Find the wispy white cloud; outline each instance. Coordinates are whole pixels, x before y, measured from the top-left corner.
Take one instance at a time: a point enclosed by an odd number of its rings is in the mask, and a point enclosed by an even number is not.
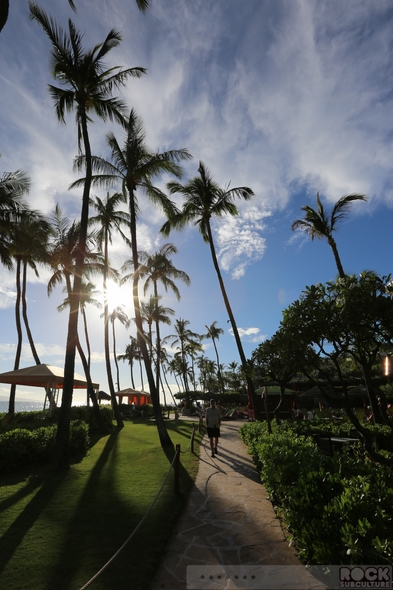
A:
[[[261,342],[267,338],[267,335],[260,333],[260,329],[256,327],[252,327],[244,329],[238,327],[239,336],[244,340],[251,343],[257,343]],[[231,328],[227,331],[233,336],[233,329]]]

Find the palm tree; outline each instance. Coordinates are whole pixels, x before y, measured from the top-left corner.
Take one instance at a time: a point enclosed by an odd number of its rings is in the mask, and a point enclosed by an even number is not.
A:
[[[17,222],[17,215],[18,211],[25,209],[26,205],[21,200],[23,196],[29,192],[30,188],[30,179],[21,169],[13,173],[4,173],[0,179],[0,262],[10,270],[12,267],[12,258],[9,249],[9,244],[8,237],[13,224]]]
[[[59,417],[55,449],[55,465],[59,468],[69,467],[68,448],[76,348],[78,337],[78,318],[80,290],[86,247],[92,167],[91,149],[87,123],[91,121],[90,113],[94,113],[103,120],[114,120],[123,125],[125,104],[120,99],[112,97],[113,87],[120,88],[130,76],[139,77],[146,71],[142,68],[122,69],[116,66],[107,69],[103,60],[110,50],[117,46],[121,40],[121,34],[114,28],[109,32],[104,42],[97,45],[90,51],[84,51],[82,45],[82,35],[77,31],[73,22],[69,19],[68,34],[64,31],[33,2],[29,0],[30,16],[40,24],[51,41],[52,47],[52,69],[54,78],[60,83],[62,87],[50,85],[49,90],[55,104],[55,108],[58,120],[65,123],[65,113],[75,109],[78,133],[78,148],[84,147],[86,176],[84,181],[80,223],[79,245],[76,259],[73,289],[70,298],[70,309],[67,338],[62,402]]]
[[[151,255],[146,252],[142,252],[140,258],[139,277],[145,278],[144,289],[145,296],[151,284],[153,287],[153,292],[157,305],[159,300],[158,287],[159,280],[167,292],[169,288],[173,291],[178,301],[180,300],[180,293],[173,279],[179,279],[186,283],[186,285],[190,285],[190,279],[187,273],[176,268],[168,257],[169,255],[177,253],[177,248],[172,244],[167,244],[163,245],[158,252]],[[161,340],[160,335],[159,322],[156,322],[157,361],[156,364],[156,383],[157,389],[159,389],[160,373],[160,346]]]
[[[224,385],[222,377],[217,347],[215,341],[219,339],[220,335],[224,335],[224,330],[216,326],[217,322],[218,321],[214,321],[210,326],[205,325],[207,332],[204,336],[206,338],[211,338],[212,340],[216,355],[217,361],[217,368],[218,376],[221,388],[221,393],[224,393]]]
[[[50,296],[55,286],[65,282],[65,291],[67,295],[65,307],[70,307],[70,303],[72,290],[72,277],[75,271],[75,261],[79,244],[79,226],[76,222],[70,223],[69,219],[63,214],[57,203],[55,210],[50,219],[53,231],[52,233],[53,237],[49,245],[48,258],[53,273],[49,280],[47,290],[48,296]],[[77,334],[76,345],[83,365],[88,385],[88,395],[93,404],[93,408],[101,431],[104,432],[107,430],[99,409],[97,401],[92,384],[89,366],[80,343],[78,333]],[[87,251],[84,261],[84,273],[102,269],[101,257],[98,254]],[[81,281],[80,305],[83,300],[82,289],[83,282]],[[61,305],[59,310],[62,311]]]
[[[112,132],[107,135],[107,141],[111,151],[111,162],[99,157],[94,157],[92,163],[97,175],[93,177],[92,182],[99,185],[110,186],[121,180],[123,192],[127,192],[129,205],[131,245],[133,266],[133,296],[137,334],[146,370],[160,441],[163,448],[173,449],[173,444],[168,433],[161,413],[161,409],[143,329],[140,309],[138,285],[139,281],[139,261],[136,223],[139,209],[137,195],[137,189],[142,189],[150,200],[169,214],[174,211],[173,203],[166,197],[162,191],[152,185],[152,180],[164,172],[180,177],[182,172],[179,162],[190,157],[186,149],[155,153],[148,148],[145,141],[145,133],[142,121],[132,108],[126,129],[126,136],[123,149]],[[84,165],[85,156],[79,156],[75,162],[75,167],[80,170]],[[76,186],[84,182],[82,178],[72,186]]]
[[[193,332],[187,327],[190,323],[190,321],[180,318],[175,321],[174,327],[175,329],[175,334],[167,336],[164,340],[172,340],[172,345],[177,346],[181,360],[182,374],[186,396],[186,403],[189,404],[190,402],[187,392],[189,391],[188,376],[189,371],[188,368],[187,355],[195,350],[196,345],[198,344],[200,349],[200,335]]]
[[[126,239],[120,226],[129,224],[129,217],[127,213],[118,210],[118,206],[125,201],[124,193],[115,193],[110,197],[108,192],[104,201],[98,197],[89,201],[98,214],[89,218],[89,224],[93,225],[98,224],[99,228],[96,234],[96,240],[104,256],[103,281],[104,305],[104,346],[107,375],[112,404],[118,426],[122,427],[123,423],[120,411],[118,407],[113,380],[111,366],[109,344],[109,310],[107,286],[108,273],[110,272],[109,261],[109,244],[112,244],[112,240],[113,230],[117,230],[125,240]],[[114,361],[117,363],[116,356]]]
[[[130,336],[130,343],[126,346],[124,354],[116,356],[118,360],[122,360],[123,362],[128,361],[130,368],[131,384],[133,389],[135,389],[135,385],[133,371],[133,366],[134,360],[140,361],[140,352],[139,345],[136,338]],[[142,390],[143,388],[143,380],[142,382]]]
[[[120,391],[120,383],[119,368],[116,355],[116,344],[115,323],[117,319],[124,327],[128,328],[130,324],[130,321],[127,315],[124,311],[123,306],[117,306],[111,313],[109,316],[109,319],[112,325],[113,347],[113,352],[116,369],[117,379],[117,391]]]
[[[96,308],[101,309],[103,305],[94,297],[100,293],[96,288],[94,284],[89,281],[82,281],[81,286],[80,309],[83,320],[84,330],[87,352],[87,365],[90,372],[91,360],[91,351],[90,340],[88,332],[88,326],[86,312],[86,304],[94,305]],[[69,307],[69,297],[67,296],[62,304],[57,307],[58,311],[63,311],[64,309]],[[67,293],[67,287],[63,287],[63,292]]]
[[[351,194],[341,197],[335,204],[330,213],[326,211],[317,192],[317,209],[315,210],[310,206],[306,205],[301,208],[305,213],[304,218],[296,220],[292,224],[292,230],[300,229],[308,233],[313,241],[315,237],[321,239],[326,238],[332,250],[340,278],[344,278],[345,275],[333,234],[339,221],[347,216],[351,203],[358,200],[367,201],[367,196],[360,194]]]
[[[27,267],[30,266],[38,276],[37,262],[43,262],[46,258],[47,239],[50,232],[50,225],[38,212],[25,209],[17,213],[17,221],[11,224],[9,230],[9,252],[16,262],[16,290],[17,294],[15,308],[15,316],[18,336],[18,340],[14,366],[14,371],[19,368],[22,346],[22,330],[20,314],[20,305],[22,305],[22,314],[31,350],[36,364],[40,364],[40,360],[37,353],[28,321],[27,310],[26,288],[27,284]],[[12,385],[10,390],[9,407],[9,413],[14,413],[15,407],[15,403],[16,385]]]
[[[213,180],[213,178],[203,163],[200,161],[198,170],[199,176],[193,178],[185,186],[175,181],[167,184],[170,194],[180,193],[184,198],[183,208],[179,213],[170,215],[167,222],[163,225],[161,232],[167,237],[172,229],[183,229],[189,223],[196,225],[204,241],[209,244],[213,262],[237,346],[242,365],[247,376],[247,383],[258,417],[259,407],[249,369],[235,320],[226,291],[217,258],[211,226],[211,217],[221,217],[227,215],[237,215],[238,211],[234,201],[235,197],[248,201],[254,194],[251,188],[245,187],[230,188],[229,184],[225,189],[220,188]]]

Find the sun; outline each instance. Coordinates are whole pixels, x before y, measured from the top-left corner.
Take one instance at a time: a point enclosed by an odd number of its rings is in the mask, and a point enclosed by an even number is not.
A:
[[[120,286],[112,280],[109,279],[107,282],[107,287],[108,305],[110,311],[119,307],[129,307],[130,303],[131,294],[129,286]]]

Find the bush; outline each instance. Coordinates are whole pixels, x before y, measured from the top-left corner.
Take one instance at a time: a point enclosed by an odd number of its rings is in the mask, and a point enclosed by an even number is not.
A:
[[[299,557],[307,564],[391,564],[393,559],[393,473],[391,469],[371,461],[360,443],[343,449],[341,453],[328,457],[320,453],[311,436],[303,436],[306,429],[310,430],[310,423],[286,423],[279,426],[272,424],[273,434],[268,436],[266,424],[257,422],[241,426],[240,434],[248,446],[260,472],[261,478],[271,497],[278,506],[299,553]],[[334,426],[335,434],[347,434],[343,425]],[[389,433],[384,431],[384,427],[374,427],[377,434],[389,437]],[[317,430],[327,432],[330,425],[317,425]]]
[[[53,425],[38,428],[31,430],[19,428],[15,428],[0,435],[0,473],[14,471],[31,465],[44,463],[50,461],[53,454],[56,436],[57,426]],[[71,423],[70,434],[70,456],[83,455],[87,452],[90,443],[88,426],[85,422],[79,421],[75,421]]]

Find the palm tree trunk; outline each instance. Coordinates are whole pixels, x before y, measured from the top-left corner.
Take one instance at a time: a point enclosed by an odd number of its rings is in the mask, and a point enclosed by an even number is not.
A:
[[[217,370],[222,394],[224,394],[224,386],[221,371],[220,367],[218,351],[215,343],[215,339],[213,337],[212,339],[213,345],[215,350],[217,362]]]
[[[106,368],[108,383],[111,399],[111,401],[117,425],[119,428],[123,428],[124,424],[121,415],[119,406],[117,402],[113,381],[110,358],[109,345],[109,318],[108,307],[107,284],[108,247],[108,240],[106,235],[105,239],[104,252],[104,267],[103,280],[104,302],[104,348]]]
[[[94,412],[100,432],[103,434],[108,434],[109,430],[102,416],[94,390],[92,383],[90,371],[87,360],[78,337],[77,347],[84,369],[86,379],[88,386],[87,391],[90,398],[92,402]]]
[[[21,261],[18,257],[16,267],[16,289],[17,293],[15,305],[15,316],[18,340],[14,364],[14,370],[18,370],[20,361],[22,346],[22,329],[20,315],[21,289],[20,276]],[[15,408],[16,384],[12,384],[10,388],[10,392],[8,412],[10,414],[15,414]]]
[[[91,359],[91,350],[88,332],[87,323],[86,313],[83,307],[81,311],[83,319],[84,327],[85,338],[88,355],[87,356],[87,366],[90,373]]]
[[[132,256],[134,269],[133,280],[133,297],[138,341],[141,350],[149,386],[157,428],[161,445],[163,449],[174,451],[174,446],[168,433],[163,418],[151,365],[151,363],[143,331],[138,288],[139,284],[139,265],[137,244],[136,235],[136,217],[134,192],[131,187],[128,187],[129,193],[130,221]]]
[[[229,301],[221,274],[217,259],[209,219],[206,224],[209,241],[213,262],[219,282],[225,305],[233,331],[239,354],[246,378],[248,389],[249,390],[254,407],[255,415],[258,420],[262,420],[261,411],[258,398],[257,398],[252,380],[250,376],[250,369],[247,362],[242,345],[233,313]]]
[[[333,252],[336,264],[340,278],[345,278],[345,273],[339,256],[337,246],[335,240],[330,236],[327,237],[329,245],[331,248]]]
[[[78,317],[80,302],[81,285],[86,245],[91,180],[92,176],[91,151],[88,133],[86,112],[80,110],[80,120],[85,151],[86,171],[82,202],[80,227],[79,244],[75,265],[75,270],[73,287],[70,297],[70,306],[65,359],[62,402],[60,408],[54,453],[54,469],[69,469],[69,458],[68,453],[70,428],[71,408],[72,404],[76,349],[78,338]]]
[[[22,295],[21,297],[22,301],[22,313],[27,335],[32,353],[36,364],[38,365],[41,364],[40,360],[37,353],[31,332],[28,320],[27,311],[26,289],[27,277],[27,264],[25,261],[23,264]]]
[[[120,391],[120,384],[119,367],[116,355],[116,342],[115,329],[115,325],[114,320],[112,324],[113,344],[113,350],[114,360],[116,368],[117,382],[117,391]]]

